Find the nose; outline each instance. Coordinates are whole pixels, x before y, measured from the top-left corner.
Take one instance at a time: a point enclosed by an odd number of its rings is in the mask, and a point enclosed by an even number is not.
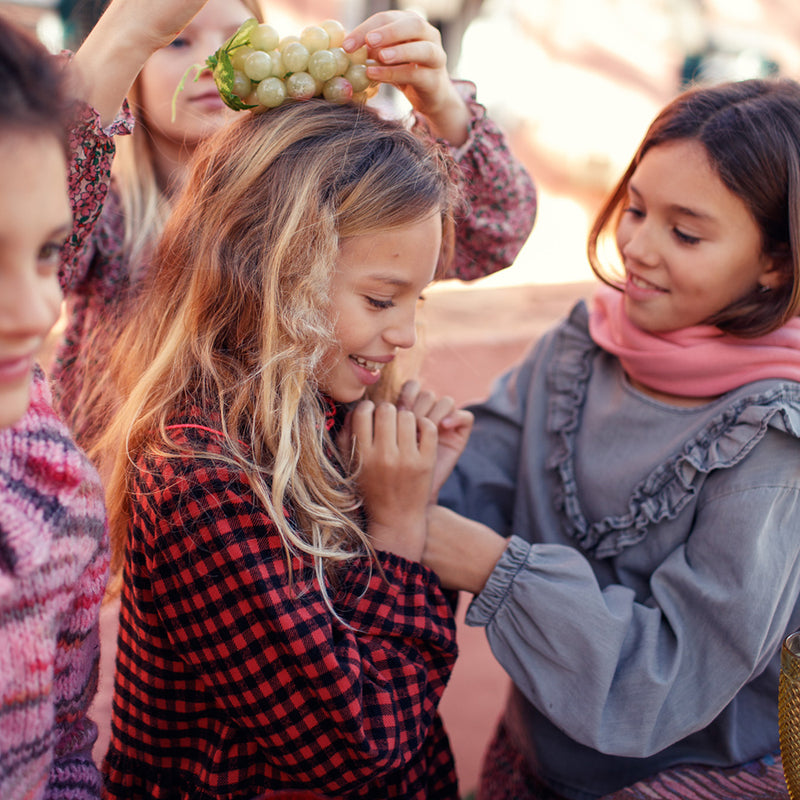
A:
[[[0,289],[0,332],[11,337],[45,337],[57,321],[60,308],[61,293],[56,276],[46,280],[39,276],[32,269],[9,281],[2,281],[3,285]]]
[[[656,266],[658,258],[657,240],[652,226],[646,218],[633,224],[629,223],[619,229],[618,241],[623,257],[631,260],[642,266]]]
[[[384,338],[391,346],[403,349],[409,349],[416,343],[416,306],[409,311],[398,309],[398,315],[384,331]]]

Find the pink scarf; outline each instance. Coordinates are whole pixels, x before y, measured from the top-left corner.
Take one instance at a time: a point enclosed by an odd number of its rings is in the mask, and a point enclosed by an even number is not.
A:
[[[648,333],[633,325],[624,310],[623,292],[604,286],[596,294],[589,324],[590,335],[598,346],[618,357],[626,373],[633,379],[654,390],[684,397],[707,397],[720,395],[753,381],[770,378],[800,381],[800,318],[794,318],[778,330],[755,339],[743,339],[723,332],[714,326],[700,325],[660,334]]]

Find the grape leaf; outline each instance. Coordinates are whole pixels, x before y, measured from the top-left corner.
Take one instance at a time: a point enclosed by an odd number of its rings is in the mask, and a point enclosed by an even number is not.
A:
[[[233,93],[234,77],[234,70],[231,60],[231,53],[236,49],[249,44],[252,31],[260,23],[254,18],[250,18],[244,22],[233,36],[220,48],[206,60],[206,66],[211,69],[218,90],[223,101],[231,108],[237,111],[250,109],[256,106],[244,102],[241,98]]]

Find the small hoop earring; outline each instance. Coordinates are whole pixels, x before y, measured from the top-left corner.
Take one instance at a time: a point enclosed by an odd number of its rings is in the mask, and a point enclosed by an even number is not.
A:
[[[771,291],[771,287],[764,285],[760,285],[758,291],[761,294],[765,294]]]

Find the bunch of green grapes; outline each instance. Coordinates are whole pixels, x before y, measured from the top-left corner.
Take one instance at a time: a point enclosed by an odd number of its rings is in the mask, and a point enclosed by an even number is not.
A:
[[[259,23],[251,18],[218,50],[207,60],[206,65],[212,69],[217,87],[225,103],[235,110],[272,108],[292,100],[306,100],[320,95],[332,103],[363,102],[376,91],[377,85],[366,77],[366,67],[368,62],[366,45],[350,55],[341,48],[345,35],[345,28],[337,20],[327,20],[318,25],[306,27],[299,36],[281,37],[271,25]]]

